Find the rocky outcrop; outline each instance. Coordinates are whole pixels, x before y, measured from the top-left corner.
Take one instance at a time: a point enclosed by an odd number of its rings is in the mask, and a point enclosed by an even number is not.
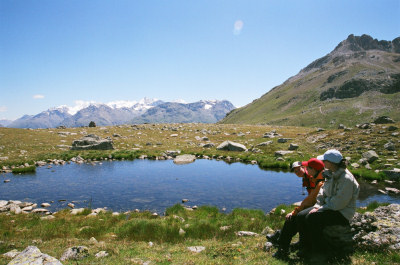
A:
[[[364,214],[356,214],[352,221],[351,225],[352,229],[355,234],[353,238],[355,241],[358,247],[370,250],[380,250],[385,249],[400,250],[400,204],[391,204],[391,205],[379,207],[372,212],[368,212]]]
[[[20,253],[9,263],[7,264],[12,265],[26,265],[30,264],[41,265],[63,265],[60,261],[55,258],[43,253],[35,246],[28,246],[27,248]]]
[[[90,134],[78,140],[74,140],[72,144],[71,150],[110,150],[114,149],[113,147],[112,140],[106,139],[102,139],[98,136],[93,134]]]
[[[377,124],[387,124],[394,123],[394,120],[387,116],[382,116],[374,120],[374,123]]]
[[[234,151],[247,151],[247,147],[242,144],[230,141],[224,141],[224,142],[220,144],[217,148],[217,150]]]

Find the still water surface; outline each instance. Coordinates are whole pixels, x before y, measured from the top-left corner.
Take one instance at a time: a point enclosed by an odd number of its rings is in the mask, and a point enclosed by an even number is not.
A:
[[[290,204],[305,198],[301,185],[301,179],[292,173],[261,170],[258,166],[239,163],[228,164],[222,161],[210,160],[198,160],[194,163],[183,165],[176,165],[171,161],[136,160],[132,161],[105,161],[96,165],[71,163],[63,166],[43,167],[37,168],[37,173],[19,175],[7,174],[4,179],[11,179],[8,183],[0,182],[0,200],[20,200],[38,203],[55,201],[49,209],[53,211],[67,207],[67,203],[73,201],[77,207],[87,207],[91,204],[92,208],[105,207],[114,211],[124,211],[136,209],[152,211],[162,213],[169,207],[181,202],[184,198],[190,200],[186,204],[190,206],[213,205],[228,212],[235,208],[243,208],[260,209],[266,212],[280,204]],[[400,198],[368,193],[361,196],[358,202],[358,206],[363,206],[374,200],[400,203]]]

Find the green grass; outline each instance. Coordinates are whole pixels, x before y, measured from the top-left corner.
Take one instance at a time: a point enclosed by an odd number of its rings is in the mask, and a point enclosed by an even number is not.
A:
[[[12,173],[16,174],[31,173],[35,173],[36,171],[36,166],[28,166],[30,167],[16,168],[12,169]]]

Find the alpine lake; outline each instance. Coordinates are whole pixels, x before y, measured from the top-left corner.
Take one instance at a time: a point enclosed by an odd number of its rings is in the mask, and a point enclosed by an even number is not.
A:
[[[73,202],[76,208],[98,208],[107,207],[108,210],[122,212],[137,209],[141,211],[147,210],[163,214],[165,209],[186,199],[185,206],[190,207],[208,205],[215,206],[222,211],[229,212],[236,208],[260,209],[266,213],[280,204],[290,204],[303,200],[306,196],[306,192],[302,185],[302,180],[291,172],[264,170],[255,165],[240,163],[228,163],[223,161],[199,159],[193,163],[181,165],[174,164],[172,160],[159,161],[138,159],[131,161],[103,161],[94,163],[57,165],[38,167],[36,173],[26,174],[3,174],[2,179],[9,179],[9,182],[0,181],[0,200],[17,200],[37,203],[39,208],[42,202],[51,203],[49,211],[57,211],[68,207],[68,203]],[[360,196],[357,203],[357,207],[364,206],[373,201],[395,203],[400,203],[400,197],[382,194],[371,183],[359,182],[361,186]]]

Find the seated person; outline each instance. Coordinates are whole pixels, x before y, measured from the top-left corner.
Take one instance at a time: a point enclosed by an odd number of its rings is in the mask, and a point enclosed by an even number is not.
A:
[[[307,171],[306,167],[303,166],[301,162],[297,161],[292,164],[291,169],[297,176],[302,178],[302,185],[304,188],[305,186],[309,195],[315,187],[315,185],[311,180],[310,181],[311,177]]]
[[[289,253],[289,249],[290,243],[293,237],[298,231],[296,217],[297,214],[304,209],[313,206],[316,202],[316,198],[320,189],[323,184],[324,177],[323,177],[322,173],[324,169],[324,164],[322,161],[315,158],[311,158],[310,160],[302,162],[301,165],[305,167],[310,175],[311,176],[310,181],[314,183],[315,188],[311,192],[301,203],[301,205],[297,207],[290,213],[286,215],[286,219],[283,227],[279,234],[279,236],[276,240],[276,235],[271,236],[267,237],[270,241],[274,241],[274,238],[278,246],[278,250],[273,256],[277,258],[284,259],[288,257]],[[300,246],[304,243],[300,236]]]
[[[326,180],[317,197],[317,203],[313,206],[298,213],[297,218],[298,229],[301,237],[306,247],[312,247],[304,253],[311,253],[311,259],[317,258],[319,262],[324,262],[323,259],[326,259],[326,243],[323,236],[323,230],[326,226],[333,225],[349,225],[349,222],[355,214],[356,202],[359,192],[359,185],[354,177],[346,167],[345,161],[339,151],[333,149],[325,152],[322,156],[317,157],[324,161],[325,167],[324,175]]]

